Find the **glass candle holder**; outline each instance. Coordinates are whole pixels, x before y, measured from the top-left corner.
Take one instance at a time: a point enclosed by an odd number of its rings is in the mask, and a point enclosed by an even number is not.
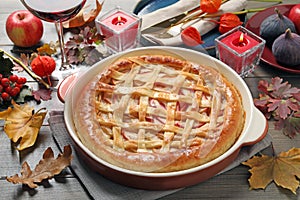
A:
[[[118,52],[133,48],[137,46],[139,42],[140,36],[140,25],[141,19],[133,13],[129,13],[119,8],[116,8],[99,17],[95,20],[97,29],[99,33],[105,36],[105,43],[108,48],[114,52]]]
[[[261,56],[265,46],[265,40],[256,35],[242,26],[239,26],[222,35],[215,39],[216,49],[216,55],[220,60],[228,65],[236,71],[241,77],[245,77],[254,70],[259,63]]]

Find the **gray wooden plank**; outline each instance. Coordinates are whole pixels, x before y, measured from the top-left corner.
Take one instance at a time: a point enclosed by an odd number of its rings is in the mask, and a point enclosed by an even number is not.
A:
[[[5,180],[0,180],[0,188],[2,188],[2,193],[0,199],[15,200],[19,199],[26,200],[26,199],[35,200],[59,199],[63,200],[64,199],[81,200],[90,199],[89,197],[81,186],[77,179],[73,178],[66,178],[58,180],[53,179],[49,180],[49,182],[44,185],[40,185],[34,189],[30,189],[21,185],[15,185]]]

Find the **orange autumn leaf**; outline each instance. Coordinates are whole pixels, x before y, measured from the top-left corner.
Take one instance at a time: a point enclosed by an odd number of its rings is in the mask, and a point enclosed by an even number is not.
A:
[[[252,168],[248,171],[252,174],[249,179],[250,189],[264,189],[273,181],[279,186],[290,190],[295,194],[298,187],[299,187],[300,171],[300,148],[293,148],[286,152],[282,152],[278,155],[274,157],[264,155],[260,156],[255,156],[249,160],[243,163],[243,164]]]
[[[102,9],[102,4],[104,3],[100,3],[99,0],[95,0],[96,6],[97,7],[88,11],[90,12],[86,12],[86,11],[90,5],[85,5],[83,8],[76,16],[69,20],[65,22],[63,22],[63,27],[66,28],[70,28],[79,27],[85,25],[85,24],[90,22],[94,20],[96,20],[95,19]]]
[[[49,179],[60,173],[65,168],[70,165],[72,158],[72,150],[70,146],[70,145],[64,147],[64,151],[63,154],[59,154],[55,160],[53,151],[50,147],[46,149],[46,150],[43,155],[43,159],[38,163],[33,171],[30,168],[30,167],[27,162],[24,162],[22,166],[21,173],[21,177],[17,174],[13,176],[9,177],[6,177],[6,180],[15,184],[25,184],[29,186],[31,188],[35,188],[39,185],[35,184],[41,182],[45,179]]]
[[[18,150],[22,150],[26,148],[31,147],[35,142],[39,131],[47,112],[42,112],[43,108],[37,112],[34,112],[34,109],[27,104],[21,106],[12,101],[13,108],[9,107],[7,110],[0,112],[0,119],[5,120],[4,131],[11,140],[16,143],[20,140]]]

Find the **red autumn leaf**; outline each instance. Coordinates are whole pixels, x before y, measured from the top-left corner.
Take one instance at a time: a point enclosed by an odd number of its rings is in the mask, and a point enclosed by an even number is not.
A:
[[[52,91],[47,89],[42,88],[36,91],[32,91],[32,95],[34,96],[35,100],[39,101],[43,100],[46,101],[51,99],[51,97]]]
[[[184,44],[186,44],[188,46],[196,46],[203,43],[202,38],[201,40],[201,36],[198,30],[195,28],[191,26],[189,27],[188,27],[181,32],[181,38]]]
[[[293,101],[289,99],[285,100],[277,99],[269,99],[269,104],[267,105],[268,107],[268,112],[270,112],[275,111],[276,115],[278,115],[280,118],[285,119],[290,115],[292,110],[295,111],[297,111],[299,108],[298,103]]]
[[[272,117],[276,120],[275,127],[276,130],[282,130],[284,134],[292,138],[298,133],[300,133],[300,124],[299,126],[300,118],[300,89],[292,86],[287,82],[283,82],[283,78],[276,77],[271,79],[270,83],[264,80],[259,81],[258,86],[258,90],[262,92],[262,94],[259,94],[259,98],[254,99],[254,103],[257,108],[262,111],[267,118],[271,118]]]
[[[200,3],[200,7],[203,12],[208,13],[214,13],[218,11],[221,5],[222,1],[223,0],[201,0]]]
[[[242,23],[237,15],[232,13],[226,13],[222,15],[221,14],[219,25],[220,23],[219,27],[219,31],[221,34],[225,33],[238,26],[242,24]]]

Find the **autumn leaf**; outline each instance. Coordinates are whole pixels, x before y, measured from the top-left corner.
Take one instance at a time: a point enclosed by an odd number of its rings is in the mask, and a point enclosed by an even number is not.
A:
[[[65,46],[67,58],[70,64],[80,64],[84,62],[88,65],[92,65],[97,62],[103,57],[102,53],[101,53],[97,50],[96,45],[101,43],[104,39],[104,36],[98,33],[96,27],[91,28],[87,26],[81,29],[79,34],[75,34],[66,42]]]
[[[27,185],[31,188],[35,188],[39,185],[35,184],[41,182],[45,179],[49,179],[53,177],[58,174],[60,174],[63,169],[70,165],[72,158],[72,150],[70,146],[70,145],[64,147],[64,151],[63,154],[59,154],[55,160],[54,155],[54,154],[52,149],[50,147],[46,149],[46,150],[43,155],[43,159],[38,163],[33,171],[30,168],[30,167],[27,162],[24,162],[22,166],[21,173],[21,177],[17,174],[13,176],[9,177],[7,177],[6,180],[15,184],[25,184]]]
[[[63,27],[66,28],[70,28],[79,27],[85,25],[85,24],[90,22],[94,20],[96,20],[95,19],[102,9],[102,4],[98,1],[100,0],[95,0],[96,4],[96,8],[92,9],[88,12],[86,14],[87,7],[91,6],[90,5],[86,5],[75,17],[65,22],[63,22]]]
[[[12,73],[13,64],[9,58],[5,58],[4,56],[4,52],[0,49],[0,74],[1,74],[5,77],[7,77],[11,75]]]
[[[27,104],[21,106],[16,103],[12,101],[13,108],[11,107],[4,111],[0,112],[0,119],[5,120],[4,131],[11,140],[16,143],[20,139],[18,150],[22,150],[26,148],[31,147],[35,142],[41,126],[45,117],[47,112],[42,112],[44,108],[34,113],[34,109]]]
[[[248,171],[253,175],[248,180],[250,185],[250,189],[265,189],[273,180],[278,186],[291,190],[295,195],[297,189],[299,186],[299,180],[296,178],[300,179],[300,148],[293,148],[286,152],[282,152],[278,155],[274,157],[264,155],[260,156],[255,156],[249,160],[241,163],[252,168]]]
[[[32,91],[32,93],[36,101],[38,101],[45,100],[43,101],[51,100],[52,96],[51,98],[52,91],[47,89],[40,88],[40,89],[36,91]]]
[[[258,90],[262,92],[257,99],[254,99],[254,103],[256,107],[262,111],[267,118],[273,117],[276,121],[275,126],[276,130],[283,130],[283,133],[291,138],[295,137],[297,133],[300,133],[299,125],[297,125],[300,120],[300,115],[296,114],[300,112],[300,89],[292,86],[287,82],[283,82],[283,78],[276,77],[271,79],[270,83],[264,80],[259,81],[258,86]]]
[[[47,55],[51,56],[51,55],[56,53],[57,51],[58,43],[56,42],[49,42],[51,43],[46,43],[42,46],[38,48],[37,49],[39,55]]]

